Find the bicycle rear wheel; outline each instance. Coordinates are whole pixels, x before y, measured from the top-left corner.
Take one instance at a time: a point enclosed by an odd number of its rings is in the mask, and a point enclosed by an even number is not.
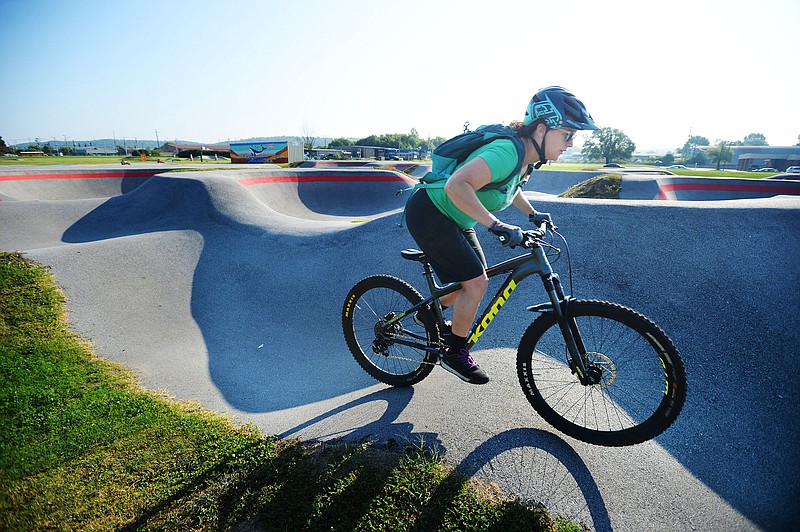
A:
[[[517,357],[517,371],[521,386],[530,404],[546,421],[565,434],[588,443],[609,446],[633,445],[654,438],[668,428],[678,416],[686,399],[687,381],[683,361],[671,339],[651,320],[629,308],[611,302],[576,300],[569,303],[567,315],[575,320],[597,384],[584,385],[580,383],[560,328],[553,313],[542,314],[528,327],[521,340]]]
[[[363,279],[352,288],[346,297],[342,313],[342,326],[347,345],[358,364],[369,374],[381,382],[395,386],[408,386],[418,383],[428,375],[438,361],[437,354],[396,342],[402,339],[425,345],[438,341],[438,332],[435,327],[431,331],[415,322],[413,313],[389,325],[388,321],[424,300],[419,292],[403,280],[387,275],[377,275]]]

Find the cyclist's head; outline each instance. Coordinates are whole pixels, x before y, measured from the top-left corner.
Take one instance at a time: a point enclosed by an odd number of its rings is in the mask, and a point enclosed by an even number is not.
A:
[[[525,126],[542,123],[549,128],[562,128],[580,130],[595,130],[600,129],[594,122],[583,103],[563,87],[551,86],[539,90],[531,99],[526,110],[524,121]]]

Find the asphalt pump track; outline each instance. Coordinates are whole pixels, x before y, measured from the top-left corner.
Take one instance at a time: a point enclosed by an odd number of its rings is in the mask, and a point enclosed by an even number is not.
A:
[[[340,327],[341,304],[348,289],[361,278],[378,272],[397,275],[423,288],[418,265],[400,259],[399,251],[415,244],[398,222],[411,180],[399,173],[373,168],[287,171],[276,169],[166,173],[159,167],[146,174],[56,177],[39,169],[22,178],[0,175],[0,250],[18,250],[49,267],[66,294],[73,329],[94,343],[98,355],[135,369],[143,385],[255,424],[266,434],[313,439],[370,439],[437,446],[447,462],[526,500],[541,501],[553,511],[581,520],[597,530],[787,530],[797,527],[800,388],[793,373],[800,323],[800,198],[791,196],[714,201],[568,200],[542,193],[548,185],[536,173],[529,192],[538,210],[551,212],[570,244],[575,296],[617,301],[645,313],[665,329],[683,353],[689,377],[689,397],[678,422],[655,441],[624,449],[594,447],[561,435],[538,417],[521,393],[514,368],[516,345],[532,317],[524,308],[544,299],[535,280],[512,298],[473,354],[493,379],[485,386],[473,387],[438,369],[414,388],[391,388],[375,382],[358,367],[345,346]],[[511,255],[487,233],[479,233],[490,263]],[[522,226],[527,222],[510,208],[502,219]],[[554,267],[566,279],[567,261],[564,257]]]

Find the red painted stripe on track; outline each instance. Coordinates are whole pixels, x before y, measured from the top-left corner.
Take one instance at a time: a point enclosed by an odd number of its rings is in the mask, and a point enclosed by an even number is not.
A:
[[[777,192],[783,194],[800,194],[800,187],[787,187],[778,185],[772,186],[768,184],[759,185],[709,184],[675,183],[662,185],[661,189],[666,191],[685,190],[702,190],[725,191],[758,192]]]
[[[328,176],[322,175],[304,176],[288,175],[286,176],[272,176],[245,178],[238,181],[242,185],[247,186],[259,184],[286,183],[315,182],[402,182],[410,184],[417,183],[413,180],[397,176],[371,175],[367,176],[361,175],[348,175]]]
[[[75,179],[117,178],[132,178],[151,177],[156,174],[161,172],[159,169],[155,171],[113,172],[87,173],[66,173],[44,174],[36,174],[0,175],[0,181],[33,180]]]
[[[659,197],[660,200],[667,200],[666,194],[670,192],[681,191],[709,191],[742,192],[768,193],[777,195],[781,194],[796,195],[800,195],[800,187],[789,187],[777,185],[771,186],[771,184],[765,183],[758,185],[713,184],[691,183],[674,183],[661,185]]]

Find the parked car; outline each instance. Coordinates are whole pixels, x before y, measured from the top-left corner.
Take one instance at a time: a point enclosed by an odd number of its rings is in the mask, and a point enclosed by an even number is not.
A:
[[[800,166],[791,166],[786,169],[786,173],[800,173]]]
[[[688,170],[688,168],[683,165],[669,165],[671,166],[667,166],[666,169],[671,170]]]
[[[779,171],[774,168],[768,167],[764,168],[761,168],[754,171],[758,172],[777,172]]]
[[[602,166],[604,167],[607,168],[623,168],[620,164],[611,162],[613,163],[609,163]]]

